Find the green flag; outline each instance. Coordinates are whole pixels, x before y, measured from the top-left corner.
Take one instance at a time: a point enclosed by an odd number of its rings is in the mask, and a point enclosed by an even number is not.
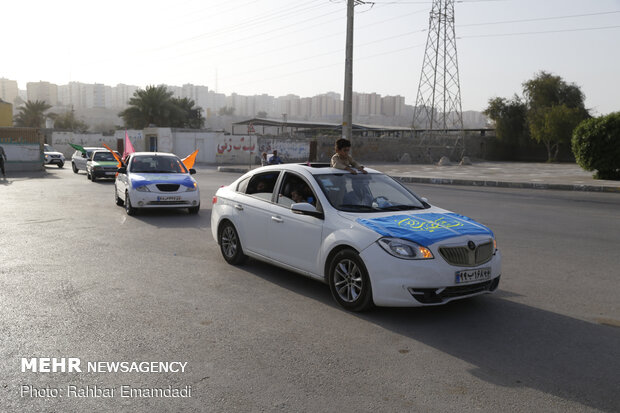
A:
[[[86,151],[82,146],[70,143],[69,144],[70,146],[79,151],[83,153],[84,154],[86,154]]]

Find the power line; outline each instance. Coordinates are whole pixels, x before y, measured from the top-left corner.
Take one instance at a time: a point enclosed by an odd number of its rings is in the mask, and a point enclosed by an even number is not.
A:
[[[553,33],[568,32],[589,31],[594,30],[598,30],[613,29],[620,28],[620,24],[615,26],[608,26],[585,28],[569,29],[565,29],[545,31],[533,31],[527,32],[509,33],[499,34],[477,35],[469,35],[456,38],[458,39],[476,38],[493,37],[501,37],[522,35],[541,34]]]
[[[489,22],[466,24],[462,24],[456,26],[458,27],[466,27],[473,26],[492,25],[499,24],[516,23],[525,22],[542,21],[562,19],[579,17],[583,17],[599,15],[612,14],[620,13],[620,11],[609,11],[603,12],[571,15],[558,16],[554,16],[538,18],[525,19],[515,20],[510,20],[493,22]]]

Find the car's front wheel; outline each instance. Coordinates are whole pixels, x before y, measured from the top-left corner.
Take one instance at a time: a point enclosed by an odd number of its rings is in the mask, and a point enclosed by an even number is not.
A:
[[[238,234],[233,224],[229,222],[224,222],[221,227],[219,234],[219,241],[221,252],[224,258],[229,264],[236,265],[242,264],[247,260],[247,256],[244,253],[239,238]]]
[[[77,174],[78,173],[78,169],[75,164],[75,163],[72,162],[72,168],[73,172]]]
[[[92,182],[96,182],[97,179],[94,173],[92,171],[90,174],[90,178]]]
[[[200,208],[200,204],[196,205],[198,206],[193,207],[189,207],[188,210],[189,214],[197,214],[199,212]]]
[[[61,162],[57,164],[58,168],[62,168],[64,167],[64,163],[62,162]]]
[[[131,215],[129,216],[135,215],[136,211],[136,208],[132,207],[129,195],[127,191],[125,193],[125,198],[124,202],[125,208],[127,215]]]
[[[328,280],[331,292],[335,300],[344,308],[351,311],[363,311],[368,309],[373,306],[372,295],[372,289],[368,273],[363,262],[357,253],[350,249],[345,249],[337,253],[332,260],[329,269]]]

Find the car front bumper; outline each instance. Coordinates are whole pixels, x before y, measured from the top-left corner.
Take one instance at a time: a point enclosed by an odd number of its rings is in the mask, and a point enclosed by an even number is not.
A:
[[[499,251],[495,252],[490,261],[474,267],[461,267],[448,264],[438,253],[433,259],[423,260],[407,260],[393,257],[380,247],[376,242],[360,253],[368,271],[372,287],[373,301],[377,306],[408,307],[439,305],[454,300],[492,292],[498,288],[499,280],[501,273],[501,255]],[[456,271],[473,269],[490,268],[490,279],[473,282],[461,283],[456,283]]]
[[[144,192],[133,190],[129,193],[132,207],[137,208],[182,208],[195,207],[200,204],[200,197],[199,190],[194,191],[172,192]]]

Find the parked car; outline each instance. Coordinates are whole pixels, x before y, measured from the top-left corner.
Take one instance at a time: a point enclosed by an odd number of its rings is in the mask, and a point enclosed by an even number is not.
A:
[[[78,150],[75,151],[72,156],[72,169],[74,173],[78,173],[79,170],[83,170],[86,171],[87,167],[87,163],[88,159],[92,156],[92,152],[98,150],[107,150],[102,147],[84,147],[86,154]]]
[[[58,168],[63,168],[65,162],[65,158],[62,153],[57,151],[51,146],[47,144],[44,144],[44,160],[45,164],[54,164],[58,166]]]
[[[191,176],[197,172],[193,169],[187,169],[179,157],[171,153],[137,152],[131,154],[126,161],[126,167],[119,168],[115,183],[115,200],[117,205],[124,205],[128,215],[133,215],[141,208],[188,208],[189,214],[197,214],[200,208],[200,195],[197,181]]]
[[[90,159],[88,159],[86,164],[87,178],[94,182],[99,178],[115,178],[118,167],[118,162],[112,153],[108,150],[97,150],[93,151]],[[121,157],[116,151],[117,156]]]
[[[373,305],[406,307],[439,305],[454,300],[492,292],[498,288],[501,270],[501,257],[492,231],[474,220],[432,205],[395,180],[375,170],[368,169],[368,174],[353,174],[324,165],[283,164],[258,168],[245,174],[226,187],[219,188],[213,198],[211,221],[212,235],[219,245],[224,259],[231,264],[240,264],[250,257],[276,265],[327,283],[335,300],[344,308],[355,311],[365,310]]]

